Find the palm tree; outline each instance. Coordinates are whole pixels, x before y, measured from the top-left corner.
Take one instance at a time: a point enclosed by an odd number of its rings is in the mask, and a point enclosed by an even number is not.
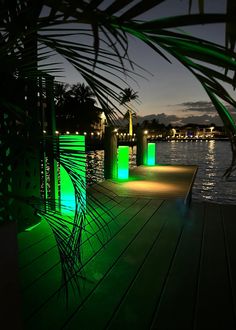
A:
[[[71,95],[73,95],[73,98],[74,96],[80,105],[91,103],[92,104],[96,103],[95,96],[95,94],[91,88],[83,83],[79,83],[74,85],[73,85],[71,89]]]
[[[95,106],[96,102],[95,95],[90,87],[85,85],[84,83],[78,83],[64,89],[64,94],[62,90],[61,98],[61,102],[56,103],[57,121],[58,129],[61,130],[78,131],[82,132],[86,131],[90,131],[92,125],[96,123],[100,120],[100,114],[101,110]]]
[[[131,103],[134,99],[137,103],[138,97],[139,99],[138,92],[134,92],[131,88],[125,88],[120,94],[120,104],[122,105],[126,105],[130,103]],[[136,115],[135,111],[129,107],[127,111],[124,116],[125,119],[128,119],[129,125],[129,135],[132,136],[133,134],[133,117],[137,116]]]
[[[70,92],[68,91],[69,87],[69,84],[60,83],[56,83],[55,85],[54,83],[54,96],[55,106],[59,108],[63,105]]]

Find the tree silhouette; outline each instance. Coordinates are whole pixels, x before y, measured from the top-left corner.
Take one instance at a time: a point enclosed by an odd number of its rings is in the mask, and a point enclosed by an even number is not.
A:
[[[130,108],[130,105],[129,105],[133,100],[137,101],[139,97],[138,94],[138,92],[134,92],[131,88],[125,88],[120,94],[120,103],[121,105],[125,105],[129,107],[127,111],[124,116],[124,118],[128,120],[129,124],[129,135],[132,136],[133,134],[133,117],[136,117],[136,111],[135,113],[134,109]]]
[[[96,102],[95,95],[90,87],[85,85],[84,83],[79,83],[71,86],[71,88],[65,88],[61,95],[61,100],[56,104],[57,118],[57,123],[58,129],[66,131],[79,131],[81,134],[85,131],[89,131],[92,129],[92,125],[100,121],[100,117],[101,109],[95,106]]]

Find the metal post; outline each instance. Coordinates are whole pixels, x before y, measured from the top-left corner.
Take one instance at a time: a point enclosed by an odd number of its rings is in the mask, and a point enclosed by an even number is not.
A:
[[[137,166],[142,165],[146,165],[147,163],[147,136],[144,132],[144,130],[140,128],[137,132],[137,149],[136,162]]]
[[[114,127],[108,126],[105,128],[104,147],[105,151],[104,160],[104,175],[105,179],[116,179],[117,177],[117,138],[116,133]]]

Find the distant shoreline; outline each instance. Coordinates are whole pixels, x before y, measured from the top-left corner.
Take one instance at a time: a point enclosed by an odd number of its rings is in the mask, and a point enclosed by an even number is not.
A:
[[[167,138],[151,138],[147,140],[151,142],[173,142],[171,141],[180,142],[192,142],[211,141],[224,141],[229,142],[229,138]],[[104,145],[103,140],[93,140],[91,139],[86,142],[86,150],[89,151],[100,150],[104,150]],[[132,147],[136,145],[136,141],[130,141],[118,140],[118,146],[121,145],[127,145]]]

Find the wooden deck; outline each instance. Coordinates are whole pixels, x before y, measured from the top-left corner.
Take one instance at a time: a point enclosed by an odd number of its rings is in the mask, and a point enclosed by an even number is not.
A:
[[[108,194],[130,197],[157,198],[166,199],[178,199],[183,200],[186,205],[191,199],[191,191],[197,171],[197,166],[193,165],[192,166],[178,165],[159,165],[157,166],[139,166],[131,170],[128,180],[107,180],[94,186],[94,190],[97,186],[98,190]]]
[[[89,221],[84,231],[82,243],[82,276],[80,280],[80,291],[70,288],[68,305],[66,307],[64,293],[60,291],[61,273],[58,253],[55,241],[48,225],[43,221],[31,231],[19,234],[19,254],[22,306],[22,316],[24,320],[24,329],[79,329],[83,330],[104,329],[182,329],[236,329],[236,223],[235,218],[236,206],[232,205],[227,206],[207,203],[192,203],[188,208],[184,203],[185,198],[169,198],[134,196],[119,196],[102,185],[99,192],[98,185],[89,192],[96,195],[109,212],[103,228],[99,228]],[[103,213],[103,207],[97,211]]]

